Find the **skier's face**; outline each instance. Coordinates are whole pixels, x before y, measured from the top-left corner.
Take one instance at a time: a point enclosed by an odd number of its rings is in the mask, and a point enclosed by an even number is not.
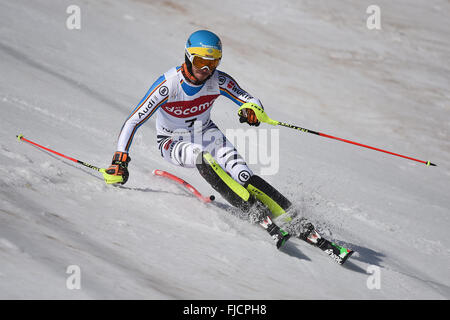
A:
[[[212,71],[207,68],[199,69],[200,68],[196,68],[193,64],[192,68],[193,74],[196,79],[201,82],[202,81],[203,81],[207,78],[212,74]]]

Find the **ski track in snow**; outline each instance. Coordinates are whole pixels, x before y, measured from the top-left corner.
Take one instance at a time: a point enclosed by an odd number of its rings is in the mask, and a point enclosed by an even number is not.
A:
[[[194,1],[180,5],[170,1],[80,2],[83,29],[72,32],[65,27],[65,10],[71,1],[56,3],[47,0],[2,2],[0,37],[0,107],[2,111],[0,134],[0,299],[450,299],[449,249],[450,173],[449,37],[449,2],[381,1],[383,30],[367,31],[364,5],[358,2],[278,1],[260,5],[253,1],[240,2]],[[157,151],[153,118],[140,128],[133,141],[129,182],[122,187],[105,186],[99,173],[19,141],[14,137],[20,133],[39,143],[98,166],[107,166],[115,149],[116,138],[123,121],[156,78],[171,67],[182,62],[185,37],[198,28],[210,28],[223,38],[224,58],[219,68],[232,75],[244,88],[262,100],[269,116],[339,136],[436,162],[438,167],[428,167],[400,159],[287,129],[280,129],[280,169],[276,175],[264,177],[288,196],[300,212],[314,223],[325,237],[357,251],[345,266],[339,266],[322,252],[295,238],[279,251],[261,228],[224,209],[228,207],[219,195],[215,205],[203,205],[182,188],[150,173],[156,168],[175,173],[206,194],[214,193],[195,171],[174,167],[163,161]],[[235,105],[218,98],[212,116],[221,129],[239,128]],[[66,285],[69,265],[81,267],[81,290],[69,290]],[[371,265],[380,268],[381,289],[368,289]],[[212,15],[199,17],[197,6],[207,9]],[[262,166],[254,165],[256,173]]]

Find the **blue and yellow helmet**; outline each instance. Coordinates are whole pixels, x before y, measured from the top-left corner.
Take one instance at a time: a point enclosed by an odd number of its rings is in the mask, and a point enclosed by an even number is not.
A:
[[[191,34],[188,39],[186,43],[185,50],[186,55],[191,62],[193,56],[198,56],[204,59],[213,60],[217,59],[220,60],[222,56],[222,47],[221,42],[218,36],[210,31],[204,30],[200,30]]]

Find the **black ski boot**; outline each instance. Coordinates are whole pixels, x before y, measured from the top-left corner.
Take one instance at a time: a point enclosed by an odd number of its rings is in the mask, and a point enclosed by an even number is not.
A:
[[[260,224],[263,228],[265,228],[275,241],[276,243],[277,249],[280,249],[288,240],[291,236],[290,234],[279,227],[274,223],[272,221],[268,215]]]

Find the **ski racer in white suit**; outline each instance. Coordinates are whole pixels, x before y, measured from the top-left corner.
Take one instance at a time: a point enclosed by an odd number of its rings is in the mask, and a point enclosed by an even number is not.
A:
[[[254,174],[230,142],[209,117],[215,100],[222,95],[227,97],[240,106],[245,103],[253,103],[262,107],[261,101],[253,97],[240,87],[234,79],[225,73],[207,65],[202,68],[196,68],[197,61],[192,62],[187,58],[183,65],[169,70],[154,83],[124,123],[118,139],[117,151],[115,155],[116,161],[126,163],[130,159],[128,155],[133,138],[138,128],[155,114],[156,118],[157,138],[158,147],[164,159],[176,165],[187,167],[195,167],[198,154],[205,150],[212,154],[223,169],[230,174],[233,179],[243,185]],[[206,39],[210,41],[209,48],[212,52],[211,56],[216,59],[204,61],[215,61],[218,66],[221,56],[221,47],[220,40],[205,30],[190,37],[191,45],[199,37],[205,44],[205,35],[210,35]],[[128,177],[127,167],[113,164],[108,170],[114,174],[123,176],[122,184],[126,182]],[[250,125],[260,125],[252,110],[249,109],[246,120]]]
[[[217,69],[222,56],[222,48],[220,40],[213,32],[202,30],[192,33],[186,44],[185,62],[182,66],[170,69],[155,82],[124,123],[119,135],[117,148],[111,165],[104,174],[105,182],[112,184],[118,183],[124,184],[128,178],[129,151],[134,136],[138,128],[148,120],[152,115],[156,114],[157,141],[160,152],[164,159],[176,165],[186,167],[196,167],[203,178],[231,204],[252,216],[251,220],[259,222],[273,238],[279,249],[293,235],[323,250],[341,264],[353,253],[321,237],[315,230],[314,226],[303,217],[293,216],[290,201],[263,179],[253,173],[233,146],[209,117],[215,100],[222,94],[240,106],[239,120],[258,127],[260,123],[251,107],[262,109],[261,102],[242,89],[232,77]],[[271,217],[283,217],[286,212],[287,232],[272,222]]]
[[[200,30],[191,35],[186,44],[184,65],[173,68],[158,78],[126,120],[120,132],[117,148],[111,166],[106,170],[105,181],[112,184],[118,183],[124,184],[128,178],[129,150],[137,129],[156,113],[157,143],[162,157],[173,164],[185,167],[197,167],[201,175],[231,204],[245,211],[261,203],[265,205],[266,212],[262,216],[272,213],[276,216],[283,214],[292,205],[288,200],[264,180],[254,174],[234,147],[209,117],[215,100],[221,95],[230,99],[239,106],[248,105],[262,108],[261,102],[242,89],[232,77],[217,69],[222,57],[222,47],[220,39],[212,31]],[[276,240],[278,248],[291,236],[277,227],[269,218],[262,224]],[[256,127],[260,124],[253,110],[244,106],[240,115],[240,121]]]
[[[222,168],[241,184],[245,183],[252,174],[242,157],[238,153],[234,147],[209,117],[215,100],[221,95],[225,95],[239,105],[250,102],[261,105],[259,100],[251,97],[248,93],[241,89],[236,82],[228,75],[216,69],[212,72],[207,70],[208,79],[199,85],[193,84],[187,77],[188,70],[185,63],[183,66],[171,69],[158,79],[152,86],[146,95],[125,122],[119,137],[117,151],[128,153],[130,148],[133,137],[137,129],[154,114],[156,114],[157,142],[162,156],[168,161],[176,165],[187,167],[195,167],[199,152],[206,150],[214,156]]]

